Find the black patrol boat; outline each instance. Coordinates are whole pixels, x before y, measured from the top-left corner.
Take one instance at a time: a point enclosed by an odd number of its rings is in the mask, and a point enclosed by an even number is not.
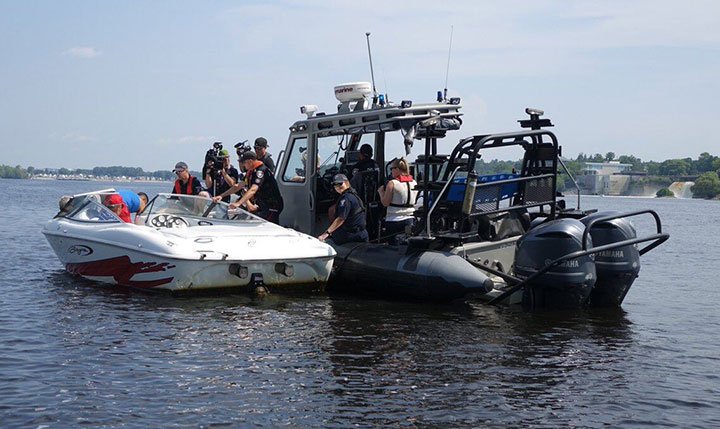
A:
[[[361,82],[334,87],[339,104],[337,113],[324,114],[311,104],[300,108],[307,118],[293,123],[285,150],[280,155],[277,178],[285,203],[280,224],[317,236],[329,228],[328,210],[337,198],[331,182],[335,173],[351,174],[362,144],[371,144],[380,168],[359,172],[357,190],[365,203],[370,242],[335,245],[337,254],[327,291],[413,300],[446,301],[473,297],[492,304],[522,305],[527,308],[579,308],[587,306],[619,306],[638,274],[641,256],[668,239],[658,215],[652,210],[623,213],[580,210],[579,190],[576,207],[567,208],[556,187],[560,167],[571,177],[561,158],[561,150],[549,119],[543,119],[541,110],[525,109],[529,117],[520,121],[520,130],[507,133],[476,135],[461,139],[449,154],[438,153],[438,141],[462,126],[460,98],[444,99],[439,93],[437,102],[417,105],[408,100],[398,104],[389,103],[382,95],[370,97],[371,84]],[[389,178],[389,162],[402,155],[411,163],[419,196],[415,211],[416,225],[404,233],[399,245],[387,245],[378,228],[384,212],[376,189]],[[515,148],[521,152],[522,164],[520,170],[490,175],[478,175],[483,154],[499,148]],[[639,237],[630,219],[636,216],[652,216],[656,231]],[[408,156],[417,141],[424,143],[421,153],[413,158]]]

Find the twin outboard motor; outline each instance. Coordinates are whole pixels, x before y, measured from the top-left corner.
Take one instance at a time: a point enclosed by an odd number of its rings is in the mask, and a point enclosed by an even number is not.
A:
[[[523,304],[526,308],[542,308],[565,309],[582,307],[586,304],[596,282],[596,267],[591,257],[587,255],[572,259],[568,259],[551,268],[545,273],[530,281],[524,289]],[[541,224],[530,230],[517,242],[514,271],[515,275],[521,278],[527,278],[548,266],[551,262],[568,254],[582,250],[582,239],[585,225],[576,219],[562,218]],[[592,246],[591,238],[588,238],[588,247]]]
[[[597,275],[597,282],[591,294],[589,305],[593,307],[616,307],[620,305],[639,272],[640,268],[640,256],[636,245],[628,245],[613,249],[602,251],[595,254],[595,263]],[[636,238],[636,230],[628,219],[621,217],[592,224],[590,231],[594,247]],[[595,219],[618,215],[618,212],[607,211],[595,213],[580,219],[583,224],[588,225]]]

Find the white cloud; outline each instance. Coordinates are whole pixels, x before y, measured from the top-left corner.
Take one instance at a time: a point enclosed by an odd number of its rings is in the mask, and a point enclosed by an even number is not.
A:
[[[64,55],[66,55],[78,58],[88,59],[97,57],[101,55],[103,52],[93,47],[73,47],[63,52]]]

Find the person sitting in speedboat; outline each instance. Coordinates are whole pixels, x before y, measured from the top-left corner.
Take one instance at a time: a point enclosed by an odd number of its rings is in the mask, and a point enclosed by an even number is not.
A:
[[[191,175],[188,169],[188,165],[184,162],[181,161],[176,163],[174,170],[173,170],[178,177],[174,184],[172,193],[176,194],[195,195],[203,196],[209,198],[210,196],[208,192],[204,190],[198,178]]]
[[[382,205],[388,208],[382,227],[382,236],[388,238],[390,244],[398,244],[397,235],[403,233],[408,226],[412,227],[414,220],[414,207],[417,197],[417,191],[414,189],[417,184],[409,172],[408,163],[404,158],[392,160],[391,167],[391,171],[392,179],[385,185],[378,188],[378,192]]]
[[[335,244],[342,244],[350,242],[368,242],[369,238],[368,232],[366,228],[366,217],[365,208],[362,201],[355,191],[350,185],[348,178],[343,174],[336,174],[333,179],[333,185],[336,192],[340,194],[335,213],[336,217],[326,231],[318,237],[321,241],[325,241],[330,237]]]

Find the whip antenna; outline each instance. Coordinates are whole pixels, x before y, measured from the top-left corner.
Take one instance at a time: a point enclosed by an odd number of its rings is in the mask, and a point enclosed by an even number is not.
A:
[[[373,91],[373,106],[377,104],[377,100],[378,98],[375,84],[373,66],[370,45],[369,38],[371,33],[366,31],[366,35],[368,51],[370,66],[372,83]]]
[[[451,31],[449,47],[448,54],[448,58],[446,72],[446,77],[443,96],[444,100],[447,100],[447,90],[448,82],[449,70],[451,54],[452,44],[454,26],[451,26]]]

